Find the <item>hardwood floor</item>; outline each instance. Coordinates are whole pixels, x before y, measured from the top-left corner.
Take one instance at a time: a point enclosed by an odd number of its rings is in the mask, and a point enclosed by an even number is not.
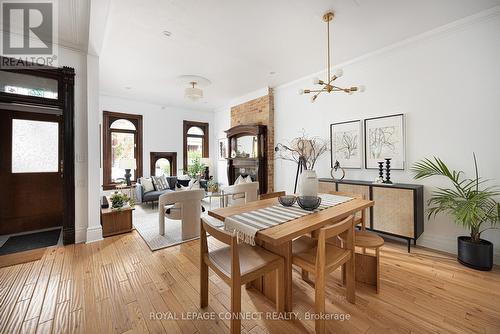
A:
[[[228,286],[210,271],[209,307],[199,315],[199,242],[195,241],[152,253],[136,231],[128,234],[115,236],[90,245],[80,244],[49,249],[41,260],[0,269],[0,333],[187,333],[229,333],[229,321],[224,318],[230,306],[230,291]],[[339,285],[339,271],[332,273],[327,280],[327,313],[350,315],[350,319],[342,321],[335,320],[327,321],[327,330],[331,333],[500,333],[500,270],[498,266],[491,272],[478,272],[463,267],[449,256],[418,248],[408,255],[404,245],[388,243],[381,249],[381,289],[378,296],[373,288],[358,284],[355,306],[345,300],[344,288]],[[259,319],[244,319],[241,326],[244,333],[298,333],[313,332],[314,320],[292,320],[284,321],[265,319],[273,314],[275,307],[254,290],[242,288],[242,312],[270,312]],[[293,304],[302,319],[307,311],[312,314],[314,305],[314,289],[301,280],[299,271],[294,270]],[[213,319],[185,319],[204,315]],[[178,319],[170,320],[176,315]]]

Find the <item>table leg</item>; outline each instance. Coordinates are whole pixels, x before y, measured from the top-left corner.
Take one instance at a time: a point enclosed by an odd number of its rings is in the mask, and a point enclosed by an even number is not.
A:
[[[258,243],[264,248],[274,253],[283,257],[285,262],[284,278],[285,282],[285,312],[291,312],[293,303],[292,302],[292,242],[290,241],[278,246],[276,246],[266,243]],[[276,302],[276,290],[277,286],[276,275],[274,272],[265,275],[263,278],[260,278],[252,282],[253,287],[261,292],[265,297],[274,302]]]

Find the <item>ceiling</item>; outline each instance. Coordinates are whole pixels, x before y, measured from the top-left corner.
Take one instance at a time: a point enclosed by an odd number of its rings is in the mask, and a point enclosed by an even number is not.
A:
[[[58,34],[58,43],[66,47],[86,52],[88,44],[89,13],[90,5],[90,0],[58,0],[58,23],[59,27]]]
[[[332,27],[332,65],[341,63],[494,6],[500,5],[500,0],[292,0],[111,0],[103,47],[100,56],[100,69],[101,93],[129,98],[163,105],[202,110],[212,110],[234,98],[266,86],[276,86],[325,69],[326,57],[326,24],[320,19],[326,10],[333,9],[336,14]],[[192,102],[183,98],[183,86],[175,79],[181,75],[199,75],[207,78],[213,83],[204,90],[205,98],[197,102]],[[163,31],[172,32],[170,37],[164,36]]]

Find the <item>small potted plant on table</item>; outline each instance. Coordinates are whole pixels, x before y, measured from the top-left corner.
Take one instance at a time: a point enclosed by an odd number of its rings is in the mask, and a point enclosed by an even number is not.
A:
[[[489,229],[494,229],[500,218],[500,205],[495,198],[500,195],[497,187],[484,187],[485,180],[479,177],[476,158],[474,154],[475,178],[462,178],[463,172],[454,170],[450,171],[444,162],[438,158],[430,159],[425,159],[417,163],[412,167],[412,171],[416,173],[415,178],[422,179],[434,176],[444,176],[450,180],[453,187],[448,189],[444,188],[438,188],[432,193],[432,197],[428,201],[428,217],[435,216],[439,213],[450,213],[454,218],[456,223],[470,230],[470,236],[458,236],[458,261],[468,267],[479,270],[491,270],[493,266],[493,244],[486,240],[481,239],[481,233]]]
[[[207,191],[211,193],[216,193],[220,190],[219,189],[220,184],[214,180],[212,179],[207,182]]]
[[[111,208],[114,210],[121,210],[123,207],[128,205],[133,206],[133,203],[131,203],[131,199],[125,194],[121,192],[117,191],[116,191],[110,196],[111,204]]]

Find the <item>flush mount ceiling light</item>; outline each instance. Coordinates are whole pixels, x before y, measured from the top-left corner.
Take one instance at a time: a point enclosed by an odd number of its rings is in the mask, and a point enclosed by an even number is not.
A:
[[[196,101],[202,98],[203,98],[203,90],[199,88],[195,87],[195,86],[197,83],[193,81],[189,83],[192,87],[185,88],[185,97],[193,101]]]
[[[203,91],[201,88],[209,86],[211,84],[210,80],[200,76],[192,75],[185,75],[178,77],[178,81],[183,85],[189,86],[184,89],[184,94],[185,98],[195,102],[203,98]]]
[[[314,94],[311,98],[311,102],[314,102],[321,93],[324,92],[330,93],[333,92],[344,92],[350,94],[354,92],[360,92],[364,91],[364,86],[355,86],[347,88],[343,88],[333,85],[334,81],[339,78],[343,75],[343,71],[339,68],[332,77],[330,71],[331,70],[330,61],[330,23],[334,17],[334,12],[328,12],[323,15],[323,21],[327,23],[327,80],[325,81],[315,78],[313,80],[313,84],[323,86],[316,89],[303,89],[299,90],[299,94]]]

